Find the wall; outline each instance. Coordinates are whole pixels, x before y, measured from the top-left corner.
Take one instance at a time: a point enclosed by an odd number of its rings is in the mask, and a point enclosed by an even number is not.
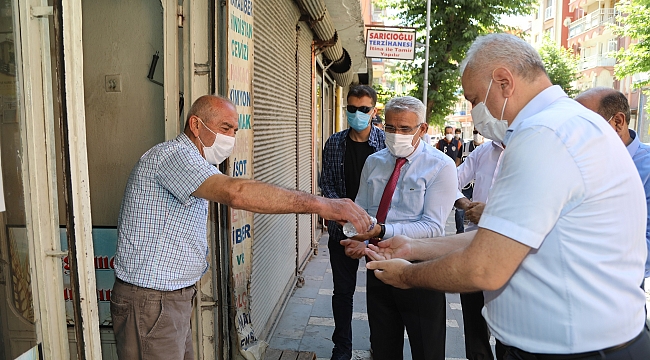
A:
[[[157,51],[163,53],[162,7],[159,0],[83,0],[84,80],[91,198],[93,226],[116,226],[122,197],[130,171],[141,155],[154,145],[164,140],[164,120],[163,87],[150,82],[146,77],[153,54]],[[121,92],[106,92],[106,75],[120,74]],[[154,79],[162,82],[163,70],[163,59],[161,54]]]

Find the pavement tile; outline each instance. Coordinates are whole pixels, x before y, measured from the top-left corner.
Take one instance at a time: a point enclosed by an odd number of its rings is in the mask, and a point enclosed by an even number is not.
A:
[[[308,287],[306,286],[301,288],[297,288],[292,296],[307,298],[316,298],[319,292],[319,288],[314,286],[312,287]]]
[[[322,317],[333,317],[331,302],[333,298],[330,296],[318,295],[315,300],[312,307],[311,316]]]
[[[314,325],[329,326],[334,327],[335,325],[334,320],[333,318],[325,317],[317,317],[311,316],[308,321],[308,325]]]
[[[317,357],[327,358],[331,356],[333,345],[331,341],[331,336],[333,331],[333,327],[329,326],[311,325],[307,325],[305,329],[305,333],[301,342],[299,351],[311,351],[316,353]]]
[[[281,338],[283,337],[273,336],[270,341],[269,347],[275,349],[287,350],[291,350],[298,351],[300,347],[301,340],[299,339]]]

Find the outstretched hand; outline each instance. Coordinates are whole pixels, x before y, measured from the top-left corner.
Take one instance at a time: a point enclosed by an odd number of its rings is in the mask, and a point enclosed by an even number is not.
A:
[[[362,258],[365,254],[366,246],[365,242],[347,239],[345,240],[341,240],[339,243],[345,247],[345,254],[349,257],[354,259],[358,259]]]
[[[370,244],[366,250],[366,255],[373,260],[387,260],[399,258],[403,259],[412,260],[412,248],[411,243],[412,239],[403,235],[398,235],[386,240],[380,241],[377,246]]]
[[[342,225],[349,221],[354,225],[356,229],[368,229],[371,224],[370,216],[360,207],[351,200],[346,198],[332,199],[324,198],[320,198],[323,202],[322,210],[317,213],[324,219],[337,221]]]
[[[484,209],[486,204],[481,202],[473,202],[468,205],[465,215],[470,221],[476,224],[478,224],[482,215]]]
[[[404,273],[405,269],[412,264],[404,259],[391,259],[393,260],[376,261],[372,261],[366,264],[366,268],[373,271],[376,277],[383,282],[392,286],[403,289],[407,289],[411,287],[405,282]]]

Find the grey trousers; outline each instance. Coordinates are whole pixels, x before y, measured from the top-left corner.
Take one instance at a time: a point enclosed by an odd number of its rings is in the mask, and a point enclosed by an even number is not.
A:
[[[196,294],[196,287],[192,286],[174,291],[161,291],[139,287],[117,279],[112,292],[110,306],[117,349],[118,359],[123,360],[151,360],[155,359],[186,360],[193,359],[192,339],[190,323],[193,300]]]

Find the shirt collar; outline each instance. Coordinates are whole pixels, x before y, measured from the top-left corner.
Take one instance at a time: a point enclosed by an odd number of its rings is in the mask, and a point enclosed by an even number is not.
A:
[[[559,85],[554,85],[545,89],[538,94],[521,109],[507,130],[503,143],[507,146],[511,135],[517,126],[519,126],[522,121],[538,113],[551,104],[561,98],[568,97]]]
[[[634,130],[629,129],[630,137],[632,138],[632,142],[627,146],[627,149],[631,157],[632,156],[633,157],[638,149],[640,145],[640,141],[638,136],[637,135]]]
[[[198,151],[198,149],[196,146],[189,138],[184,132],[181,132],[176,138],[175,140],[186,146],[192,147]]]

